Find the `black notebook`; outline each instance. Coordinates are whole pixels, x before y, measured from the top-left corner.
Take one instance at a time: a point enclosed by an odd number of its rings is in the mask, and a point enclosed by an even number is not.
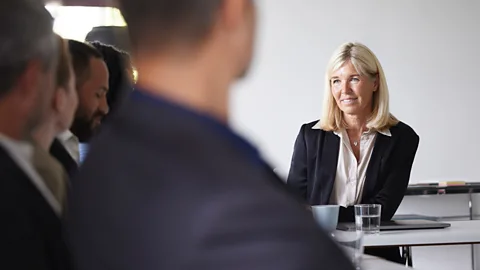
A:
[[[386,221],[382,221],[380,227],[380,231],[406,230],[434,229],[441,229],[445,228],[450,227],[450,223],[445,223],[428,220],[420,220],[404,220]],[[349,231],[355,230],[355,223],[339,223],[337,227],[338,230]]]

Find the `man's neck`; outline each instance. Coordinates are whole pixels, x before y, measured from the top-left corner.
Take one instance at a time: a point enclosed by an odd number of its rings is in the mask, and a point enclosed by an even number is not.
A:
[[[11,139],[19,141],[26,140],[26,135],[23,128],[25,124],[22,120],[23,118],[19,115],[15,115],[11,110],[4,110],[0,105],[0,132]]]
[[[184,59],[164,57],[164,58],[148,61],[137,61],[136,63],[139,74],[138,85],[150,94],[158,96],[175,103],[201,113],[209,115],[224,123],[228,122],[229,87],[233,79],[228,70],[216,70],[214,62],[204,58]]]

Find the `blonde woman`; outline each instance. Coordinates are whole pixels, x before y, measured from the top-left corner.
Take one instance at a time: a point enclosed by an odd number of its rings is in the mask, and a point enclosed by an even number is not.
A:
[[[411,170],[419,142],[419,137],[412,128],[396,119],[389,111],[389,94],[384,72],[375,54],[364,45],[359,43],[347,43],[340,46],[334,53],[328,65],[325,80],[325,91],[322,120],[303,125],[296,140],[287,184],[300,194],[310,205],[340,204],[339,222],[354,221],[353,204],[382,204],[382,220],[390,220],[393,216],[402,200],[408,184]],[[396,250],[379,250],[371,253],[393,261],[402,262],[397,248]]]
[[[33,163],[36,170],[41,175],[49,189],[57,200],[63,206],[65,202],[67,187],[69,181],[69,177],[66,170],[59,161],[49,152],[52,146],[55,145],[56,136],[67,129],[71,126],[78,103],[78,97],[75,88],[75,76],[72,67],[71,58],[68,49],[66,41],[57,35],[59,53],[54,94],[49,111],[49,117],[34,130],[32,137],[34,144]]]

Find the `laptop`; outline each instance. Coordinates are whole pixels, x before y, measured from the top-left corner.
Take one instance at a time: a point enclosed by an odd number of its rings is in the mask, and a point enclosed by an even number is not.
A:
[[[417,220],[402,220],[386,221],[382,221],[380,225],[380,231],[408,230],[436,229],[440,229],[447,228],[452,225],[448,223],[444,223],[430,220],[421,220],[415,219]],[[339,223],[337,226],[337,230],[348,231],[355,231],[355,223]]]

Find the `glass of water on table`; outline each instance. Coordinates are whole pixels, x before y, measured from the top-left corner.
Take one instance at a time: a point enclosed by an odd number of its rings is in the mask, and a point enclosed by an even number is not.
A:
[[[357,231],[361,231],[365,234],[376,234],[380,232],[381,210],[381,204],[360,204],[354,206],[355,214],[355,223]]]

